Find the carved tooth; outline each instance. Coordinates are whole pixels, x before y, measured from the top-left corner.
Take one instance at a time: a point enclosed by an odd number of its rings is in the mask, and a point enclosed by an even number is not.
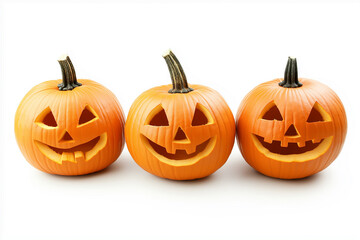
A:
[[[288,142],[286,141],[281,141],[281,147],[288,147]]]
[[[67,156],[66,152],[63,152],[61,156],[61,162],[67,161],[68,156]]]
[[[187,154],[190,154],[195,152],[196,150],[196,146],[192,146],[186,149],[185,150]]]
[[[264,142],[266,142],[271,144],[273,141],[273,139],[269,137],[265,137],[264,140]]]
[[[84,154],[82,151],[76,151],[74,154],[75,158],[75,162],[82,161],[86,160],[85,159]]]
[[[305,145],[306,145],[304,141],[299,141],[301,142],[297,142],[298,147],[305,147]]]
[[[171,154],[175,154],[176,153],[176,149],[175,148],[170,146],[169,148],[166,148],[166,152]]]
[[[322,140],[320,139],[312,139],[312,142],[314,143],[318,143]]]
[[[76,163],[75,156],[74,158],[74,153],[72,152],[70,153],[69,154],[68,161],[70,161],[74,163]]]
[[[67,159],[62,161],[66,161],[75,162],[74,153],[70,152],[63,152],[62,156],[64,156],[65,154],[65,159]]]
[[[67,161],[74,162],[75,162],[74,155],[73,153],[69,152],[63,152],[61,156],[61,162]]]

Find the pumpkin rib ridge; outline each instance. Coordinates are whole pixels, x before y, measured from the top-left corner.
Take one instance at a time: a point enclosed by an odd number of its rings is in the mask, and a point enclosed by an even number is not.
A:
[[[208,90],[209,91],[210,91],[212,96],[214,96],[208,99],[206,98],[202,95],[198,93],[199,96],[208,104],[207,108],[211,109],[213,115],[217,116],[221,119],[218,122],[218,118],[216,122],[221,123],[224,125],[223,128],[226,129],[224,138],[227,139],[228,132],[226,126],[223,116],[224,115],[222,110],[226,110],[225,109],[221,109],[221,112],[218,106],[213,98],[218,98],[216,99],[217,101],[216,102],[220,102],[219,101],[223,104],[226,104],[227,108],[229,108],[228,107],[225,101],[221,96],[220,94],[213,90],[212,91]],[[215,165],[219,165],[221,166],[225,164],[230,154],[229,153],[227,158],[226,158],[225,162],[214,161],[214,167]],[[225,149],[227,148],[224,148],[225,142],[221,142],[221,149]],[[218,123],[217,126],[219,133],[222,128],[221,128]],[[216,107],[214,110],[213,106],[217,106]],[[211,104],[208,102],[211,101]],[[233,122],[234,125],[234,119],[232,122]],[[235,139],[235,135],[234,133],[234,137]],[[219,155],[219,154],[220,153],[216,154]],[[220,95],[220,99],[219,97]]]
[[[145,112],[149,112],[146,110],[149,109],[149,106],[152,102],[152,100],[148,98],[148,94],[152,93],[151,92],[150,89],[138,97],[140,98],[143,94],[143,99],[141,100],[135,100],[137,103],[136,109],[141,107],[142,108],[145,110],[140,113],[140,117],[137,117],[139,113],[137,111],[132,119],[133,123],[135,119],[142,119],[145,113]],[[157,171],[153,169],[149,161],[148,162],[148,158],[146,158],[147,162],[147,168],[145,168],[143,167],[139,164],[140,167],[144,168],[144,170],[148,171],[150,168],[150,171]],[[149,155],[148,151],[146,151],[146,155]],[[132,142],[136,141],[134,137]],[[136,156],[133,158],[136,159]],[[138,140],[140,144],[140,142],[138,139],[137,142]],[[133,154],[137,155],[136,153]],[[131,130],[130,130],[131,132],[133,131]],[[160,174],[162,174],[161,171]],[[131,135],[133,134],[132,132]],[[135,117],[136,115],[136,118]]]
[[[310,89],[309,90],[309,94],[313,101],[315,102],[315,98],[314,96],[316,93],[323,103],[322,105],[324,105],[326,110],[330,112],[332,116],[334,116],[333,112],[329,106],[328,102],[332,100],[330,99],[325,99],[323,96],[322,92],[317,92],[319,91],[314,92],[314,90]],[[333,152],[337,150],[335,149],[333,149],[329,155],[331,156],[327,159],[327,160],[322,163],[319,161],[317,166],[316,169],[314,167],[314,172],[313,174],[319,171],[324,170],[330,163],[327,162],[332,158],[329,158],[335,153]],[[332,119],[332,124],[333,128],[335,128],[334,119]],[[316,82],[317,86],[323,84]],[[324,87],[328,88],[327,86]],[[336,132],[332,133],[335,134],[335,133]]]
[[[311,175],[316,173],[320,171],[322,170],[320,169],[324,169],[325,164],[321,165],[322,162],[320,161],[312,161],[313,165],[316,165],[313,168],[313,172],[312,170]],[[310,97],[311,101],[310,100],[309,104],[311,108],[314,106],[311,106],[311,102],[317,102],[315,100],[314,94],[312,90],[313,89],[308,88],[308,91],[305,93],[304,94],[307,98],[308,100]],[[317,93],[321,99],[323,101],[322,97],[320,93]],[[316,126],[316,132],[320,131],[319,130],[318,126]],[[328,107],[325,101],[326,107],[327,109]],[[326,161],[323,162],[326,163]],[[332,125],[334,125],[333,123]],[[304,93],[304,90],[303,91]]]
[[[207,106],[205,106],[206,108],[211,110],[213,116],[214,114],[214,110],[212,109],[212,105],[209,104],[207,100],[201,93],[201,91],[197,90],[195,93],[195,90],[193,96],[192,94],[193,99],[195,98],[197,103],[198,101],[199,103],[198,98],[200,98],[204,101],[206,102]],[[203,167],[200,168],[200,174],[198,175],[204,176],[206,171],[207,170]],[[212,165],[216,166],[217,161],[213,161],[212,164]],[[194,104],[196,108],[195,100],[194,103]],[[216,122],[218,122],[217,120]]]
[[[220,118],[222,123],[223,123],[223,127],[225,130],[225,137],[230,139],[230,143],[231,143],[228,148],[229,153],[227,155],[225,162],[221,163],[220,162],[221,166],[225,164],[227,160],[231,153],[231,151],[233,147],[235,139],[235,126],[234,128],[235,122],[232,113],[225,100],[225,99],[222,98],[220,94],[215,94],[214,92],[214,94],[218,99],[218,101],[222,101],[222,104],[225,104],[226,108],[222,107],[224,109],[221,109],[221,115],[219,109],[217,111]],[[222,142],[222,146],[221,149],[227,149],[227,147],[223,145],[228,145],[228,143],[226,142]],[[233,134],[229,135],[230,131]],[[220,128],[219,131],[221,130]]]
[[[40,102],[44,104],[37,104],[39,105],[33,104],[29,105],[31,106],[35,106],[34,105],[38,106],[36,108],[40,110],[39,112],[41,112],[40,108],[45,106],[42,105],[49,106],[54,102],[54,97],[49,97],[51,94],[50,90],[46,95],[44,94],[41,101]],[[42,163],[37,159],[39,159],[37,155],[40,155],[38,154],[34,154],[33,158],[31,158],[35,160],[35,162],[38,162],[41,167],[42,170],[48,172],[52,173],[54,171],[47,161],[45,161]],[[35,148],[36,147],[32,144],[28,144],[32,147],[31,151],[32,149],[31,153],[36,153]],[[32,95],[34,96],[28,101],[30,102],[31,100],[35,101],[35,99],[36,95]],[[35,122],[36,116],[34,116],[32,120],[31,118],[31,122]],[[33,135],[33,128],[30,128],[30,131],[32,137]],[[45,135],[47,141],[48,136],[49,135]],[[44,166],[45,164],[45,168]]]

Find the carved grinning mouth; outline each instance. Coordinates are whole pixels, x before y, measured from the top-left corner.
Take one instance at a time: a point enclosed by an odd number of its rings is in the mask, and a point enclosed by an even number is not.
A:
[[[255,144],[259,151],[265,155],[270,158],[279,160],[284,161],[305,161],[314,159],[320,156],[326,152],[330,146],[332,142],[332,136],[323,139],[319,142],[315,143],[311,140],[305,142],[305,146],[301,147],[298,146],[298,143],[288,143],[287,147],[281,147],[281,141],[272,141],[272,143],[268,143],[264,141],[264,138],[254,134],[252,134],[253,140]]]
[[[83,144],[70,148],[57,148],[46,144],[39,141],[35,140],[35,143],[39,149],[46,157],[55,162],[61,165],[63,161],[67,161],[75,163],[81,160],[89,161],[92,158],[101,150],[104,148],[107,142],[107,135],[108,134],[104,133],[99,136]]]
[[[155,143],[148,139],[149,143],[156,152],[161,155],[169,159],[176,160],[185,160],[196,156],[196,155],[204,150],[210,141],[210,139],[209,139],[204,142],[200,144],[196,147],[196,151],[190,154],[187,154],[185,150],[183,150],[177,149],[175,153],[175,154],[168,153],[165,148]]]
[[[299,147],[297,143],[288,143],[288,147],[281,147],[281,141],[272,141],[272,143],[268,143],[264,141],[264,138],[257,135],[255,135],[262,145],[271,152],[274,153],[285,155],[294,154],[299,154],[307,152],[312,150],[319,146],[324,139],[317,143],[313,143],[311,140],[305,142],[305,146],[303,147]]]
[[[153,142],[142,134],[142,139],[145,144],[150,152],[159,160],[165,163],[175,166],[182,166],[191,165],[197,162],[210,154],[215,146],[216,141],[216,137],[213,137],[196,146],[196,151],[188,155],[185,150],[179,149],[176,150],[175,154],[168,153],[165,148]]]

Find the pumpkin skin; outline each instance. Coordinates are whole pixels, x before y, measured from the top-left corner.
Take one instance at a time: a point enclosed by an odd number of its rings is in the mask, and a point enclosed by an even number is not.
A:
[[[20,103],[15,116],[15,135],[21,151],[29,163],[39,170],[52,174],[65,175],[83,175],[104,169],[118,158],[124,146],[124,126],[125,118],[121,106],[113,93],[108,89],[92,80],[80,79],[82,85],[66,91],[60,91],[57,86],[62,80],[53,80],[41,83],[30,90]]]
[[[295,87],[283,87],[278,84],[284,82],[284,78],[278,78],[255,87],[244,99],[240,105],[236,118],[237,134],[238,145],[245,160],[256,170],[268,176],[277,178],[288,179],[304,178],[325,169],[333,162],[340,152],[345,139],[347,128],[347,122],[344,107],[335,92],[325,85],[317,81],[303,78],[297,79],[303,86]]]
[[[222,166],[226,161],[233,147],[235,136],[235,122],[231,111],[222,97],[214,89],[199,85],[190,85],[192,90],[186,93],[170,93],[171,85],[166,85],[153,88],[141,94],[134,102],[130,109],[125,126],[125,136],[128,149],[136,163],[145,170],[159,177],[177,180],[187,180],[201,178],[210,175]]]

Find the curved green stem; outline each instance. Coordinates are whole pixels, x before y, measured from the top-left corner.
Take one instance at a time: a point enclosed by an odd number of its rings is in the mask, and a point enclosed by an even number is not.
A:
[[[59,84],[58,85],[59,90],[64,91],[71,90],[77,87],[83,85],[77,81],[75,70],[73,65],[68,55],[63,55],[58,61],[60,65],[62,73],[62,80],[63,82]]]
[[[301,87],[302,85],[302,83],[298,81],[298,76],[297,63],[296,58],[290,57],[289,56],[288,60],[284,75],[284,80],[278,84],[281,86],[287,88],[294,88]]]
[[[170,93],[187,93],[193,91],[193,89],[188,86],[187,80],[185,74],[181,65],[179,61],[176,57],[172,52],[173,51],[169,50],[163,56],[167,64],[170,74],[172,82],[173,88],[168,91]]]

